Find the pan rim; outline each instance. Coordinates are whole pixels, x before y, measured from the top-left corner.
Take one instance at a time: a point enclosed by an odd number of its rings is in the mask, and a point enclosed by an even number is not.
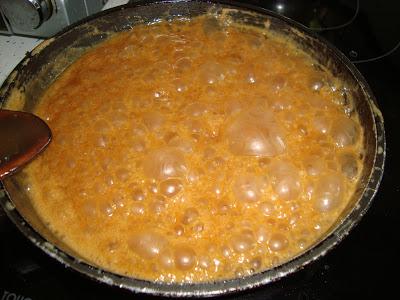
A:
[[[376,100],[367,82],[358,70],[343,53],[330,43],[302,25],[288,18],[259,7],[241,2],[229,1],[176,0],[157,1],[145,0],[126,5],[99,13],[67,28],[54,37],[56,39],[73,28],[101,16],[126,9],[141,6],[167,3],[190,2],[202,2],[251,11],[279,19],[326,45],[346,67],[351,75],[355,78],[367,98],[375,129],[375,156],[372,170],[368,178],[368,182],[355,208],[348,214],[340,225],[329,235],[313,247],[279,266],[242,278],[238,278],[213,282],[176,284],[154,282],[122,276],[87,264],[73,257],[51,244],[31,227],[18,212],[10,200],[11,198],[0,181],[0,203],[8,216],[25,236],[48,255],[63,264],[98,281],[123,288],[131,291],[155,295],[180,297],[193,296],[207,297],[236,292],[263,285],[277,280],[304,267],[308,264],[324,255],[342,240],[361,219],[370,206],[380,184],[383,174],[386,151],[386,144],[383,118],[378,109]],[[12,86],[12,76],[8,76],[0,90],[0,108],[6,96],[2,97]],[[24,66],[24,62],[28,59],[28,54],[12,72],[17,72]],[[5,191],[4,196],[1,195],[1,188]]]

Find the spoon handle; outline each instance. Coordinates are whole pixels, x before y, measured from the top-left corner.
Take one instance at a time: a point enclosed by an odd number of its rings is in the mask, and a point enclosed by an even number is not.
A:
[[[0,109],[0,181],[12,174],[32,160],[47,147],[51,140],[51,131],[47,124],[40,118],[30,113],[17,111],[13,111]]]

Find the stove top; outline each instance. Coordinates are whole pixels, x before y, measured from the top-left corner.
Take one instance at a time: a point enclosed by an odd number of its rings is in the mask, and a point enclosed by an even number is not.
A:
[[[246,1],[264,7],[285,15],[298,21],[316,31],[332,43],[351,59],[367,80],[373,91],[384,116],[387,141],[387,157],[383,181],[371,207],[358,226],[334,249],[322,258],[299,271],[267,286],[236,294],[221,297],[221,299],[294,299],[298,300],[352,298],[385,298],[396,293],[396,276],[390,274],[399,267],[400,237],[398,230],[400,226],[400,184],[395,175],[400,166],[399,162],[400,144],[395,134],[400,113],[398,96],[400,92],[400,2],[393,0],[380,2],[364,0],[338,0],[334,1],[312,0],[293,1],[285,0],[257,1]],[[138,295],[116,288],[97,283],[63,266],[43,253],[24,237],[0,209],[0,300],[60,299],[158,299],[157,297]]]

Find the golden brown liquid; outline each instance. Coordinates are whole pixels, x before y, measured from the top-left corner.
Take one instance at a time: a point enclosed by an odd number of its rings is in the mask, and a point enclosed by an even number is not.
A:
[[[45,94],[36,111],[52,128],[54,139],[48,150],[27,168],[34,205],[41,217],[62,240],[89,261],[113,272],[150,280],[185,282],[209,281],[248,275],[277,265],[299,254],[321,237],[332,225],[347,204],[354,190],[362,164],[359,160],[362,142],[362,131],[357,120],[346,116],[341,84],[327,72],[319,71],[311,59],[289,42],[268,32],[261,32],[230,26],[219,26],[210,18],[202,17],[197,19],[138,26],[128,32],[120,33],[87,53],[67,69]]]

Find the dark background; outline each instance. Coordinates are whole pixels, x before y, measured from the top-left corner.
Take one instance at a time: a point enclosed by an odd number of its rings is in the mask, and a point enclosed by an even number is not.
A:
[[[365,77],[376,97],[384,116],[387,144],[387,157],[383,181],[370,209],[355,229],[334,249],[322,258],[303,269],[272,284],[245,292],[222,297],[221,299],[323,299],[357,298],[380,299],[397,298],[400,245],[400,184],[396,172],[399,168],[400,141],[400,111],[398,102],[400,101],[400,52],[398,48],[400,40],[400,2],[395,0],[385,1],[352,0],[315,1],[297,0],[287,1],[247,1],[270,9],[288,16],[312,28],[330,41],[352,60]],[[61,265],[43,253],[29,242],[0,211],[0,300],[59,299],[159,299],[155,297],[134,294],[95,282]]]

